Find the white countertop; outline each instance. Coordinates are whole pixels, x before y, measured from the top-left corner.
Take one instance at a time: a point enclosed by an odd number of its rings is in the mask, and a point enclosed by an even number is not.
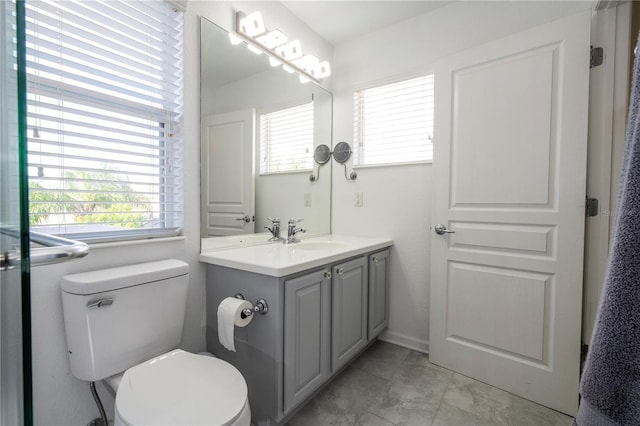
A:
[[[305,239],[298,243],[284,244],[280,242],[220,250],[211,250],[203,249],[199,258],[201,262],[277,277],[281,277],[358,255],[391,246],[393,242],[390,238],[344,236],[332,234],[324,236]]]

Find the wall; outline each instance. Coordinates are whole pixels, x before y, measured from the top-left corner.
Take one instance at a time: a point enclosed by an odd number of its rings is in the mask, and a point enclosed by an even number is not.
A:
[[[424,15],[418,16],[334,47],[333,71],[334,117],[334,141],[353,141],[352,98],[354,90],[427,74],[436,61],[449,55],[552,20],[591,8],[589,2],[457,2]],[[433,222],[430,211],[430,202],[433,185],[430,164],[357,169],[358,179],[354,182],[347,182],[344,178],[343,168],[335,166],[333,171],[332,232],[342,234],[387,236],[394,240],[390,270],[390,318],[388,330],[380,338],[423,351],[428,351],[430,250],[431,232],[429,228]],[[354,207],[354,192],[363,192],[363,207]]]

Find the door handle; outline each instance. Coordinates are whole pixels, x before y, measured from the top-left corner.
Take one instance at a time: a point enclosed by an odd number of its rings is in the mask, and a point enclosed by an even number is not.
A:
[[[239,221],[243,221],[247,223],[250,223],[251,221],[251,217],[248,215],[246,215],[241,218],[237,218],[234,220]]]
[[[436,224],[434,228],[436,234],[441,235],[452,233],[455,233],[455,231],[450,230],[443,224]]]

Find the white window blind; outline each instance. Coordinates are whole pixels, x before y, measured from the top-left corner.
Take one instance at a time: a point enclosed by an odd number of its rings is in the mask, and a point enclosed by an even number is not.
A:
[[[31,226],[37,231],[68,236],[72,238],[105,240],[175,235],[181,233],[182,221],[182,47],[183,15],[166,1],[85,1],[27,0],[28,156]]]
[[[260,173],[264,174],[303,171],[311,170],[313,166],[314,132],[314,120],[313,101],[301,105],[260,115]]]
[[[427,76],[354,92],[354,165],[358,166],[422,162],[431,160],[433,153],[432,137],[433,133],[434,98],[434,75]]]

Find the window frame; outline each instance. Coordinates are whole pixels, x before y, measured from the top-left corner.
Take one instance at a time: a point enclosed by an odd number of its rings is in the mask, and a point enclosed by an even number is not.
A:
[[[308,173],[313,171],[313,151],[315,148],[316,132],[315,125],[316,115],[315,106],[315,101],[312,95],[311,99],[307,98],[293,100],[288,102],[261,108],[256,111],[256,146],[257,158],[256,171],[258,176],[264,176],[303,173]],[[263,131],[262,116],[286,110],[309,105],[311,105],[311,116],[312,120],[311,137],[311,152],[309,153],[310,167],[301,169],[276,171],[263,171],[262,166],[263,162],[262,158],[263,154],[262,131]]]
[[[353,148],[354,152],[352,161],[354,169],[402,166],[426,164],[431,164],[433,161],[433,137],[435,130],[435,74],[432,69],[425,71],[379,80],[354,87],[351,98],[352,102],[353,144]],[[430,140],[426,149],[429,158],[417,160],[409,160],[374,163],[360,163],[362,144],[361,138],[362,130],[357,124],[363,120],[357,117],[358,109],[356,97],[359,93],[369,90],[390,86],[414,80],[422,78],[431,78],[432,81],[430,89],[432,91],[430,108],[432,112],[431,119],[432,126],[431,127]]]
[[[150,222],[164,224],[160,226],[129,228],[121,226],[116,229],[87,231],[83,230],[66,232],[58,232],[63,229],[68,230],[69,223],[60,222],[47,224],[33,224],[32,229],[48,234],[94,243],[109,243],[113,242],[175,237],[183,235],[184,207],[183,139],[182,132],[183,127],[184,63],[184,12],[168,0],[164,0],[164,4],[149,2],[149,9],[163,8],[162,13],[175,13],[181,16],[167,18],[167,21],[147,19],[151,22],[157,22],[156,27],[148,26],[149,31],[161,32],[163,26],[170,22],[175,32],[171,44],[175,49],[177,59],[168,57],[167,53],[163,53],[161,72],[163,76],[168,72],[166,66],[177,71],[173,72],[176,84],[176,92],[171,93],[172,99],[165,92],[162,98],[157,98],[157,106],[146,105],[139,100],[135,101],[124,99],[129,91],[122,89],[111,92],[96,90],[97,86],[85,87],[70,84],[59,75],[70,72],[63,69],[54,69],[51,77],[38,76],[38,66],[29,67],[27,77],[28,86],[27,95],[37,97],[41,94],[32,95],[42,86],[48,88],[41,92],[46,94],[48,89],[52,93],[63,92],[67,94],[70,103],[95,109],[95,121],[88,120],[82,124],[89,128],[93,125],[99,128],[99,123],[110,123],[108,119],[119,121],[116,117],[126,115],[133,117],[130,121],[131,130],[122,133],[134,133],[138,126],[146,126],[148,130],[147,139],[157,142],[148,145],[149,149],[157,149],[157,164],[148,167],[157,169],[153,174],[145,173],[144,175],[158,180],[147,185],[156,185],[158,189],[150,193],[153,199],[145,201],[149,206]],[[60,140],[60,153],[52,156],[64,160],[69,154],[62,153],[68,143],[91,154],[81,157],[93,160],[97,164],[103,158],[98,155],[104,147],[100,147],[100,138],[90,133],[85,134],[88,141],[94,136],[93,145],[87,144],[85,149],[76,143],[65,141],[64,137],[67,133],[62,129]],[[70,119],[63,114],[74,116],[73,108],[56,103],[56,97],[52,94],[45,109],[52,110],[57,109],[57,120],[64,127]],[[105,65],[103,60],[100,65],[111,70],[88,75],[98,81],[105,76],[120,74],[133,79],[131,72],[127,73],[126,68],[110,63]],[[59,193],[66,192],[65,183],[67,170],[63,164],[60,168],[59,176],[48,178],[52,182],[57,182],[58,187],[45,187],[42,192]],[[121,182],[128,184],[129,177],[136,174],[132,165],[121,170],[117,169],[102,171],[111,174],[121,175],[123,180],[115,179],[103,182]],[[35,45],[28,52],[35,65],[43,53],[38,44],[42,41],[32,35],[28,41]],[[50,44],[55,46],[62,37],[68,37],[78,43],[74,33],[64,36],[54,32]],[[119,145],[115,145],[111,149],[115,150],[135,143],[124,134]],[[29,131],[29,144],[38,144],[37,136],[33,134],[35,125],[31,125]],[[37,20],[39,11],[31,17],[37,21],[31,24],[40,34],[44,27]],[[30,173],[30,182],[37,182],[44,177]],[[88,225],[94,224],[96,228],[111,222],[92,222],[88,221]],[[150,93],[157,95],[166,86],[160,86]],[[132,189],[127,192],[118,192],[123,195],[134,194],[140,191]],[[133,86],[136,90],[147,91],[149,86]],[[146,111],[146,114],[131,114],[134,110]],[[83,166],[71,166],[71,170],[80,171]],[[56,122],[56,115],[49,115],[44,118],[52,117],[51,122]],[[71,214],[68,208],[62,213],[48,213],[51,214]],[[79,201],[63,201],[58,204],[75,203]],[[31,121],[33,112],[27,112],[27,117]],[[97,62],[99,58],[91,55],[90,59]],[[142,62],[144,67],[150,66],[151,62]],[[103,38],[107,37],[104,32],[96,37]],[[105,162],[116,159],[116,153]],[[29,152],[30,156],[37,156],[38,152]],[[53,4],[49,9],[59,8],[57,4]],[[170,204],[174,204],[177,208],[166,208]],[[88,59],[85,66],[89,66],[93,63]],[[141,31],[144,37],[152,37],[146,33]],[[36,8],[40,9],[40,5],[34,1]],[[121,8],[114,13],[124,13]],[[109,212],[94,212],[103,215]],[[75,176],[72,180],[83,180]],[[60,94],[60,99],[64,99],[64,94]],[[29,168],[33,169],[34,165],[30,164]],[[91,167],[84,170],[90,172]],[[89,178],[88,181],[98,182]],[[140,38],[142,44],[145,38]],[[54,203],[49,199],[48,204]],[[55,226],[58,230],[52,231]],[[95,172],[100,172],[96,167]]]

